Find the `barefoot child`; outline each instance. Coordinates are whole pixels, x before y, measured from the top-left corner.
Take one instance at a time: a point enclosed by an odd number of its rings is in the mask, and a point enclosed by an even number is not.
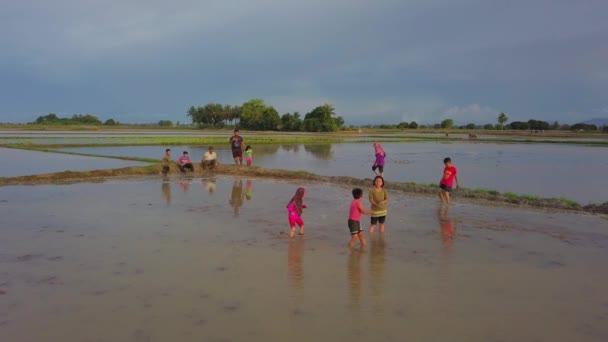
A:
[[[287,206],[288,212],[288,218],[290,226],[290,238],[293,238],[295,233],[295,225],[298,224],[300,228],[299,231],[299,235],[304,235],[304,224],[301,216],[303,208],[308,208],[302,203],[305,193],[305,189],[301,187],[297,189],[295,194],[289,202]]]
[[[251,166],[252,164],[253,154],[253,150],[252,150],[250,145],[247,145],[246,149],[245,150],[246,162],[247,166]]]
[[[382,176],[383,178],[383,171],[385,163],[385,160],[386,154],[382,147],[379,143],[375,143],[373,144],[375,151],[375,161],[372,167],[373,172],[378,176]],[[375,170],[378,169],[378,171]]]
[[[370,233],[373,233],[377,222],[379,224],[379,229],[381,233],[384,232],[384,226],[385,220],[387,213],[387,204],[389,199],[388,193],[384,188],[384,179],[380,176],[376,176],[373,182],[374,188],[370,189],[369,194],[369,200],[371,204],[371,209],[373,212],[371,215],[371,224],[369,230]]]
[[[351,249],[353,247],[357,239],[359,239],[361,247],[366,244],[366,243],[361,225],[361,214],[369,215],[373,214],[371,210],[365,210],[362,205],[361,200],[363,192],[360,188],[356,188],[352,190],[352,194],[354,199],[350,205],[350,210],[348,222],[348,226],[351,234],[351,239],[348,245]]]
[[[450,203],[450,194],[452,190],[453,182],[456,179],[456,189],[460,188],[459,187],[459,183],[457,175],[457,170],[452,164],[450,158],[444,158],[444,165],[445,165],[442,178],[439,185],[440,188],[439,193],[440,202],[442,203],[445,201],[448,206]]]

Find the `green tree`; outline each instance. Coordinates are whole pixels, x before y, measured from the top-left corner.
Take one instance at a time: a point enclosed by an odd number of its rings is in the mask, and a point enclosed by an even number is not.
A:
[[[467,129],[475,129],[475,124],[471,123],[468,124],[464,127]]]
[[[288,113],[284,114],[281,118],[282,126],[282,130],[287,131],[299,131],[301,130],[302,120],[301,121],[299,112],[294,112],[294,114]]]
[[[261,126],[256,129],[265,130],[278,130],[278,128],[281,123],[281,119],[278,113],[274,107],[270,106],[264,110],[261,122]]]
[[[509,124],[509,126],[510,128],[516,130],[526,130],[530,127],[528,122],[514,121]]]
[[[242,104],[242,107],[240,124],[245,128],[255,130],[259,129],[264,125],[262,124],[265,111],[266,111],[267,107],[262,99],[252,99]]]
[[[116,121],[112,119],[109,119],[104,122],[104,125],[109,126],[113,126],[118,125],[118,121],[117,123]]]
[[[452,119],[446,119],[442,121],[440,125],[441,128],[448,129],[452,128],[454,125],[454,123]]]
[[[501,112],[498,116],[497,120],[499,125],[500,129],[504,129],[504,123],[508,121],[509,120],[507,115]]]
[[[409,124],[409,128],[412,129],[417,129],[419,127],[417,123],[414,121],[413,121]]]
[[[551,126],[550,128],[553,130],[555,130],[559,129],[560,125],[558,121],[556,120]]]
[[[338,125],[334,117],[335,115],[335,110],[333,106],[329,104],[325,104],[317,107],[310,112],[306,114],[303,123],[304,130],[311,132],[334,132],[338,130]]]
[[[158,122],[158,126],[163,127],[172,127],[173,125],[173,123],[169,120],[161,120]]]
[[[405,129],[409,128],[409,123],[405,122],[401,122],[396,126],[401,129]]]
[[[486,130],[491,130],[495,129],[494,125],[490,124],[486,124],[482,127]]]

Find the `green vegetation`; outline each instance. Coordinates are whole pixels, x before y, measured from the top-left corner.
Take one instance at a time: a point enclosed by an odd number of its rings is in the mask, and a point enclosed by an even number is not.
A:
[[[102,122],[95,115],[87,114],[84,115],[80,114],[75,114],[70,118],[59,118],[55,113],[51,113],[45,116],[40,116],[33,122],[30,124],[45,125],[102,125]],[[114,126],[120,124],[112,119],[107,119],[103,125],[110,126]]]
[[[569,207],[575,207],[580,205],[575,201],[564,197],[560,197],[559,200],[560,202]]]
[[[502,195],[509,200],[513,201],[517,201],[519,198],[520,197],[516,194],[511,192],[507,192]]]
[[[299,112],[292,113],[286,113],[280,116],[274,107],[268,105],[261,99],[251,99],[240,106],[224,105],[216,103],[209,103],[203,106],[196,107],[192,106],[188,109],[187,114],[195,125],[201,128],[221,128],[230,126],[253,130],[278,131],[276,130],[289,131],[330,132],[334,132],[343,127],[344,123],[343,118],[335,115],[335,108],[329,104],[324,104],[315,108],[310,112],[306,114],[302,121]]]
[[[521,198],[527,201],[535,201],[539,200],[539,197],[535,195],[527,194],[523,194],[525,195],[521,195]]]

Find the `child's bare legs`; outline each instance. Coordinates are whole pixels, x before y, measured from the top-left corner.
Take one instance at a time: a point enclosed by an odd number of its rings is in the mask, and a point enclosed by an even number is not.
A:
[[[299,233],[297,234],[301,235],[304,235],[304,225],[301,225],[299,229]]]
[[[380,233],[383,233],[384,231],[385,226],[384,223],[379,223],[379,229]]]
[[[361,246],[365,246],[366,245],[366,241],[364,237],[363,231],[360,231],[356,236],[359,239]],[[353,240],[355,237],[355,236],[353,236]]]
[[[444,190],[442,189],[440,189],[438,193],[439,198],[441,203],[445,202],[444,201]]]
[[[293,227],[290,227],[290,233],[289,235],[290,239],[294,239],[293,238],[295,234],[295,226],[291,226]]]
[[[371,224],[369,228],[369,232],[372,233],[374,232],[376,224],[374,223],[375,224]]]
[[[446,200],[446,204],[449,205],[450,203],[450,192],[446,191],[444,191],[444,196]]]
[[[358,234],[353,234],[355,235],[351,235],[351,239],[348,244],[349,249],[350,248],[353,248],[357,239],[358,239]]]

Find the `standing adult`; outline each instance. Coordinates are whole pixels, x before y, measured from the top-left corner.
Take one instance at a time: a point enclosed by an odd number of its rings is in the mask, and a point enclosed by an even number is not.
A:
[[[242,165],[242,160],[244,141],[240,134],[239,130],[235,128],[234,133],[234,134],[230,139],[230,141],[232,152],[233,157],[236,165]]]

